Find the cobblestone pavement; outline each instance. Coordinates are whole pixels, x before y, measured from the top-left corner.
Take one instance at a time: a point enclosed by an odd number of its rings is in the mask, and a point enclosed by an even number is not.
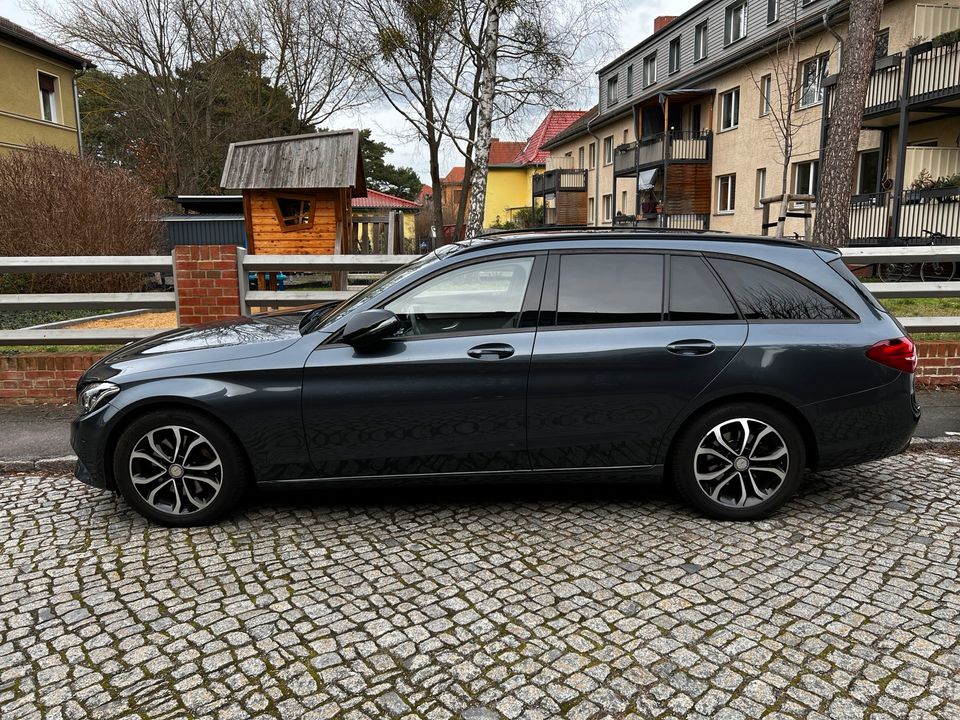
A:
[[[114,498],[64,477],[9,476],[0,480],[0,718],[119,718],[552,718],[754,717],[903,718],[960,718],[960,508],[960,458],[916,453],[879,463],[809,477],[800,497],[777,516],[761,523],[721,523],[697,517],[653,485],[408,490],[341,495],[270,495],[218,527],[175,531],[148,525]]]

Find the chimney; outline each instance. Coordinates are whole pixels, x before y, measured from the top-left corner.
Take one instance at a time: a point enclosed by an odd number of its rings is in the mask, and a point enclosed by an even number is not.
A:
[[[676,18],[678,16],[659,16],[654,19],[654,33],[657,33]]]

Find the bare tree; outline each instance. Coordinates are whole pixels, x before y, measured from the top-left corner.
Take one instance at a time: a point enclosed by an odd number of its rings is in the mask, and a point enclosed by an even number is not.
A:
[[[791,14],[769,55],[769,72],[758,76],[752,68],[749,72],[751,81],[761,96],[762,112],[767,119],[777,152],[781,168],[780,204],[777,218],[776,237],[783,237],[787,210],[789,205],[788,184],[790,165],[797,150],[796,141],[802,129],[820,121],[820,117],[809,112],[798,112],[801,99],[804,93],[822,92],[820,85],[825,74],[826,64],[814,76],[803,77],[798,18],[801,0],[790,0],[789,10]],[[819,56],[820,48],[818,43],[812,55]]]
[[[849,225],[851,194],[864,105],[874,61],[876,39],[883,4],[881,0],[851,0],[847,36],[843,46],[843,60],[832,101],[827,141],[821,170],[817,212],[812,236],[821,244],[837,246],[845,244],[849,236]]]

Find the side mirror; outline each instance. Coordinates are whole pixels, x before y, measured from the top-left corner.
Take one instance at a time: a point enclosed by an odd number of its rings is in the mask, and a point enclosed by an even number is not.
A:
[[[371,345],[397,331],[401,324],[399,319],[393,312],[382,309],[368,310],[357,314],[348,320],[343,331],[342,342],[355,347]]]

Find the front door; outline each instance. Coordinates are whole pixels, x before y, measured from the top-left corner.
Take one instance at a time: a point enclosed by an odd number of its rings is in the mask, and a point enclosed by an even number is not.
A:
[[[535,322],[546,256],[530,254],[474,262],[443,271],[384,303],[383,307],[397,313],[403,326],[398,335],[373,348],[360,350],[339,343],[321,346],[311,355],[304,369],[303,417],[312,460],[320,477],[343,477],[485,472],[529,469],[525,422],[527,381],[535,334]]]
[[[541,316],[546,321],[538,333],[530,374],[528,424],[528,440],[534,469],[648,466],[657,463],[661,441],[670,424],[733,358],[746,341],[747,329],[713,272],[699,256],[617,251],[591,254],[573,253],[552,256],[544,289]]]

